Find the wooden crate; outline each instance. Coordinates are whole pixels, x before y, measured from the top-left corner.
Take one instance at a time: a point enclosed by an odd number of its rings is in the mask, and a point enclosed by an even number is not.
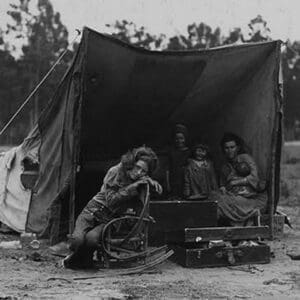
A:
[[[199,228],[185,228],[181,230],[172,230],[166,233],[166,239],[167,243],[173,244],[180,243],[197,243],[208,242],[212,240],[235,241],[244,240],[248,240],[252,239],[256,240],[260,238],[265,239],[269,238],[270,234],[269,226],[249,226],[247,227],[221,227]]]
[[[155,246],[166,244],[166,233],[172,231],[180,232],[187,228],[212,227],[217,226],[217,202],[213,201],[150,201],[150,215],[155,220],[155,224],[150,224],[149,229],[149,244]]]
[[[273,234],[274,238],[280,238],[283,236],[284,230],[285,216],[276,214],[276,215],[273,216]],[[270,219],[269,215],[263,215],[261,218],[261,224],[263,225],[270,226]]]
[[[182,245],[175,245],[171,248],[175,251],[171,259],[177,263],[185,267],[192,268],[219,267],[240,265],[247,264],[264,264],[270,262],[270,246],[263,244],[252,246],[219,247],[205,248],[197,248],[197,245],[193,244],[184,244]]]

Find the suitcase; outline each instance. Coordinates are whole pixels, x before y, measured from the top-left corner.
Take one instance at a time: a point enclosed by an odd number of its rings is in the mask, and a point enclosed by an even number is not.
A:
[[[185,228],[182,230],[171,230],[166,233],[166,241],[171,244],[182,243],[191,243],[208,242],[212,240],[235,241],[244,240],[259,239],[266,239],[270,237],[270,231],[268,226],[248,226],[244,227],[222,227],[200,228]]]
[[[156,223],[149,226],[149,244],[155,246],[161,245],[166,243],[175,251],[171,259],[185,267],[193,268],[214,267],[234,265],[268,263],[270,262],[270,247],[260,242],[253,245],[240,245],[239,241],[248,240],[254,240],[259,241],[270,237],[270,231],[268,226],[230,227],[217,227],[217,203],[212,201],[154,201],[150,203],[150,215],[155,219]],[[217,240],[221,240],[221,243],[213,243]],[[225,242],[230,240],[230,244]]]
[[[197,244],[187,244],[183,245],[175,245],[171,248],[175,251],[173,255],[170,259],[185,267],[192,268],[218,267],[231,266],[246,264],[264,264],[270,262],[270,246],[263,244],[259,244],[255,246],[216,247],[208,248],[198,248]]]
[[[217,202],[213,201],[151,201],[149,206],[150,216],[154,219],[155,223],[149,225],[149,245],[156,246],[162,245],[166,243],[166,233],[171,232],[180,234],[186,228],[213,227],[217,226]]]
[[[193,268],[216,267],[235,265],[270,263],[270,247],[258,241],[269,237],[269,226],[250,226],[248,227],[224,227],[202,228],[186,228],[180,231],[176,230],[166,233],[166,239],[174,251],[174,253],[171,259],[176,262],[185,267]],[[245,240],[256,240],[256,243],[249,243],[245,245],[240,245],[239,242]]]

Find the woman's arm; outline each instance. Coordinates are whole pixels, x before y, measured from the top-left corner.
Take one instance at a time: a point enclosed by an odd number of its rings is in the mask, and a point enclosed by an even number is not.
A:
[[[246,177],[247,181],[247,182],[250,186],[256,190],[257,190],[259,183],[258,169],[256,164],[254,160],[250,155],[246,154],[244,154],[243,157],[245,161],[246,162],[247,162],[250,168],[250,174]]]
[[[250,173],[248,176],[241,178],[231,180],[230,183],[231,186],[238,186],[249,185],[256,190],[258,186],[259,182],[258,172],[257,167],[255,162],[251,156],[247,154],[241,154],[240,157],[240,161],[246,162],[249,165],[250,169]]]
[[[98,194],[101,198],[105,198],[103,199],[107,204],[108,206],[112,205],[116,205],[117,203],[125,201],[139,194],[138,193],[137,187],[142,183],[137,184],[137,182],[130,184],[126,186],[120,186],[117,179],[120,169],[119,167],[115,166],[110,169],[107,173],[103,180],[103,185],[100,192],[95,196],[93,197],[97,199]]]
[[[138,195],[138,193],[137,189],[138,185],[134,184],[132,184],[125,187],[119,188],[120,189],[113,187],[107,187],[105,191],[105,197],[106,199],[108,204],[114,206],[125,201],[130,199],[133,197]]]
[[[227,170],[227,166],[225,165],[223,165],[221,169],[220,176],[220,186],[219,188],[222,193],[226,193],[226,186],[228,182],[227,177],[228,177],[227,172],[228,174]]]
[[[147,184],[154,189],[156,193],[161,194],[162,192],[162,188],[160,184],[156,181],[152,179],[149,177],[145,176],[139,180],[132,183],[124,187],[120,187],[118,184],[112,183],[107,183],[105,186],[105,197],[109,205],[113,205],[114,206],[118,204],[128,200],[138,195],[140,191],[140,187],[142,186],[146,186]]]
[[[243,177],[245,178],[238,178],[230,180],[229,185],[232,186],[243,186],[248,184],[248,181],[247,177]]]
[[[209,169],[210,183],[212,190],[216,190],[218,189],[218,185],[217,183],[215,170],[212,162],[209,162]]]

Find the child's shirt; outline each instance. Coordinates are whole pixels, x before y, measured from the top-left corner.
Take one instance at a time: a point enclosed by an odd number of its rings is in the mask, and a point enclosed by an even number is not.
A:
[[[184,196],[187,197],[195,195],[209,195],[212,190],[218,190],[217,183],[215,173],[212,162],[207,160],[198,161],[194,159],[190,159],[184,173]]]

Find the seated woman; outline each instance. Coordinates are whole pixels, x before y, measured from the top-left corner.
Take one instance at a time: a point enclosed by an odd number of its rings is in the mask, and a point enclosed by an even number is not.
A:
[[[95,250],[99,249],[101,235],[104,225],[114,218],[119,216],[129,208],[134,207],[139,200],[138,197],[141,187],[146,184],[153,188],[157,193],[161,193],[162,189],[159,183],[150,178],[157,165],[157,157],[151,148],[141,147],[128,152],[122,156],[120,163],[109,169],[103,181],[103,184],[100,190],[89,202],[77,218],[74,231],[72,235],[70,249],[74,252],[63,260],[64,267],[71,268],[80,268],[91,267],[93,263],[93,254]]]
[[[221,146],[227,162],[222,167],[220,179],[220,186],[221,194],[217,196],[219,217],[230,220],[232,224],[239,224],[243,223],[253,216],[259,215],[263,211],[266,209],[267,201],[267,196],[266,192],[263,192],[262,184],[258,176],[258,172],[256,164],[251,156],[245,152],[243,139],[234,134],[230,133],[226,133],[221,142]],[[249,175],[244,177],[237,174],[237,166],[241,163],[246,163],[250,169]],[[242,187],[245,187],[243,196],[239,194]]]
[[[212,190],[217,190],[218,188],[217,184],[214,170],[212,162],[209,158],[209,150],[207,145],[198,143],[193,148],[192,154],[192,158],[188,160],[188,164],[185,170],[184,179],[184,197],[191,200],[196,199],[200,199],[207,198],[210,194]]]
[[[188,159],[190,155],[190,151],[186,144],[187,140],[187,128],[181,124],[176,124],[174,132],[174,146],[170,149],[168,157],[168,165],[169,163],[167,174],[168,190],[172,196],[178,197],[182,197],[183,195],[184,168],[186,167]]]

